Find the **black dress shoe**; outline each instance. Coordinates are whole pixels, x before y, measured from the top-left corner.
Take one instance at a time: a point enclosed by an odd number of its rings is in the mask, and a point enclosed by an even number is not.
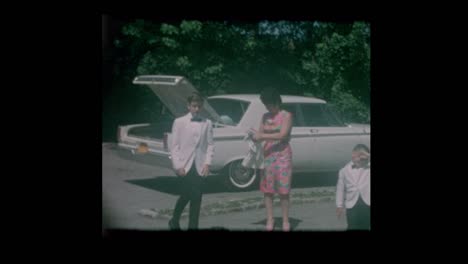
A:
[[[180,226],[178,222],[174,221],[174,219],[170,219],[168,223],[170,231],[171,230],[181,230]]]

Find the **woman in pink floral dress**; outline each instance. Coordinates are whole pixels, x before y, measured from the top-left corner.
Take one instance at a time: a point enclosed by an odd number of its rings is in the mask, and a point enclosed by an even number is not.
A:
[[[292,124],[292,117],[291,113],[281,109],[281,97],[277,90],[273,89],[267,89],[262,92],[260,98],[262,102],[269,111],[263,115],[259,130],[254,137],[257,140],[265,141],[264,148],[264,156],[265,168],[261,176],[260,189],[264,194],[265,204],[267,215],[266,231],[272,231],[274,226],[273,211],[273,197],[275,193],[279,194],[282,209],[283,227],[284,231],[290,231],[289,214],[289,193],[291,188],[292,166],[292,151],[289,143]]]

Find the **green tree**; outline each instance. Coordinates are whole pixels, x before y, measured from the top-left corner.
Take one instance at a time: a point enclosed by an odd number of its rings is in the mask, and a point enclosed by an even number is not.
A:
[[[122,123],[143,119],[150,121],[157,119],[160,113],[156,109],[161,105],[147,89],[139,89],[130,83],[137,74],[166,74],[186,76],[198,90],[207,96],[220,93],[258,93],[266,86],[276,86],[283,94],[312,95],[326,100],[336,105],[338,110],[350,121],[360,122],[369,121],[370,91],[370,25],[364,22],[344,23],[329,23],[314,21],[262,21],[246,23],[234,21],[174,21],[165,23],[142,20],[136,20],[124,25],[120,37],[114,42],[118,52],[114,69],[118,94],[113,100],[115,107],[106,109],[103,118],[124,111],[137,113],[117,122]]]
[[[355,121],[362,122],[369,121],[370,89],[370,29],[368,24],[361,22],[356,22],[348,29],[345,27],[339,27],[339,31],[335,26],[327,24],[319,24],[318,28],[322,35],[319,42],[315,44],[315,49],[305,50],[302,57],[302,62],[303,70],[308,73],[310,77],[306,78],[306,82],[310,84],[308,92],[336,104],[341,113],[346,113],[348,121]],[[348,113],[355,113],[351,115]]]

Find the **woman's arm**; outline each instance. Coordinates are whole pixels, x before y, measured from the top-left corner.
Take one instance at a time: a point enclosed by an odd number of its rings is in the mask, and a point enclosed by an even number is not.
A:
[[[255,135],[253,135],[253,140],[256,141],[258,141],[262,139],[258,137],[264,133],[264,117],[266,116],[262,116],[261,121],[259,127],[260,128],[256,131],[253,129],[252,129],[255,133]]]
[[[282,140],[289,136],[289,133],[292,127],[292,125],[291,114],[289,114],[283,119],[283,123],[281,129],[279,133],[273,133],[271,134],[265,133],[264,134],[262,129],[261,133],[259,130],[258,136],[259,140]]]
[[[262,116],[260,126],[259,124],[259,128],[258,133],[262,133],[263,135],[264,131],[264,127],[263,122],[264,124],[264,116]]]

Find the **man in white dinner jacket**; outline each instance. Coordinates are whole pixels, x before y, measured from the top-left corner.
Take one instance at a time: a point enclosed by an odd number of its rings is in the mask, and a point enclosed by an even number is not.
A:
[[[351,161],[340,170],[337,184],[336,197],[337,215],[340,219],[345,211],[348,225],[347,230],[370,230],[370,150],[365,144],[358,144],[353,148]]]
[[[203,106],[204,99],[199,93],[194,93],[187,98],[189,113],[184,116],[178,118],[174,121],[172,129],[172,137],[170,150],[171,154],[172,165],[178,177],[181,193],[175,205],[173,215],[169,223],[170,230],[180,230],[179,222],[182,212],[190,201],[189,220],[188,229],[198,229],[199,216],[202,197],[202,191],[203,179],[210,173],[210,167],[214,152],[212,121],[200,116],[199,113]]]

